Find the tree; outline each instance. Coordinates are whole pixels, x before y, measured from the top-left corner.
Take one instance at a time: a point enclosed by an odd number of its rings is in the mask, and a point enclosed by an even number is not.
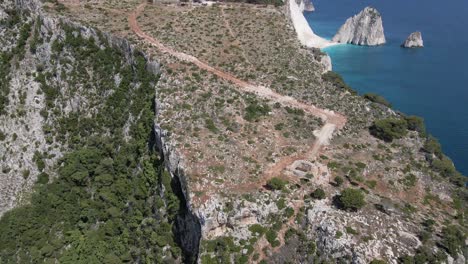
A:
[[[281,179],[276,177],[275,177],[271,179],[267,182],[267,186],[269,189],[276,190],[283,190],[285,186],[287,183],[287,181]]]
[[[347,188],[342,191],[342,192],[338,199],[339,205],[341,207],[346,210],[351,210],[355,211],[361,208],[365,205],[365,197],[362,191],[358,189]]]
[[[320,200],[320,199],[324,199],[326,194],[324,190],[320,188],[318,188],[311,193],[312,198]]]
[[[375,120],[373,125],[369,129],[371,134],[375,137],[388,142],[394,141],[392,140],[397,139],[404,137],[407,133],[407,123],[404,119],[390,118],[385,119]]]

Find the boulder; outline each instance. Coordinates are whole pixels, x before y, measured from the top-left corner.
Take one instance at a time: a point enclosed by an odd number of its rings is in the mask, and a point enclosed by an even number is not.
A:
[[[401,46],[405,48],[414,48],[423,47],[423,41],[421,32],[417,31],[410,34],[403,44]]]
[[[372,46],[385,44],[386,40],[384,34],[384,32],[381,14],[374,8],[370,7],[366,7],[366,8],[356,15],[346,20],[345,24],[341,26],[339,30],[332,40],[335,42],[344,43],[348,43],[357,45],[361,45]]]

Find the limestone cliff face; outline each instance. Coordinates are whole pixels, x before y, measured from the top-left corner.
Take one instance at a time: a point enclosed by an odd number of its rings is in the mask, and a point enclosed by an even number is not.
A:
[[[401,46],[405,48],[413,48],[422,47],[424,46],[421,32],[417,31],[419,32],[414,32],[410,34],[403,44]]]
[[[345,24],[341,26],[339,30],[332,40],[335,42],[344,43],[348,43],[358,45],[363,45],[370,46],[381,45],[386,42],[382,20],[380,13],[374,8],[370,7],[366,7],[365,9],[356,15],[346,20]]]

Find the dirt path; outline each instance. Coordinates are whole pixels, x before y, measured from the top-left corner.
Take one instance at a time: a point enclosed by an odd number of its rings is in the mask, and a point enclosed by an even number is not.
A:
[[[146,1],[139,5],[129,16],[129,25],[136,35],[141,38],[149,44],[155,47],[161,51],[177,58],[181,60],[191,62],[200,68],[209,72],[223,79],[231,82],[236,85],[241,92],[254,94],[264,99],[279,103],[284,106],[301,109],[306,113],[321,118],[325,124],[321,129],[315,132],[317,139],[311,147],[306,156],[306,158],[313,159],[317,154],[322,146],[328,144],[335,130],[343,128],[346,122],[346,118],[342,115],[329,110],[319,108],[309,104],[299,101],[292,97],[283,95],[276,92],[267,87],[253,84],[240,79],[228,73],[213,67],[195,57],[182,52],[177,51],[163,44],[143,31],[139,25],[137,19],[140,14],[145,8],[147,4]],[[288,157],[282,160],[266,171],[265,175],[258,183],[249,183],[248,186],[237,186],[245,190],[248,187],[257,187],[262,185],[270,178],[276,176],[277,172],[281,171],[296,160],[305,158],[305,157]],[[227,24],[228,29],[233,36],[235,35],[229,25]],[[222,8],[221,9],[224,17],[224,12]]]

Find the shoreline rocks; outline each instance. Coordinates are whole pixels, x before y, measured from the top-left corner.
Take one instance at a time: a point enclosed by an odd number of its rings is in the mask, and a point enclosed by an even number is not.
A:
[[[385,44],[386,42],[381,14],[374,8],[370,7],[366,7],[366,8],[356,15],[346,20],[332,40],[333,42],[346,43],[358,45],[374,46],[379,45]]]
[[[418,31],[416,32],[411,33],[405,41],[405,42],[401,44],[401,47],[408,48],[419,48],[424,47],[422,36],[421,32]]]

